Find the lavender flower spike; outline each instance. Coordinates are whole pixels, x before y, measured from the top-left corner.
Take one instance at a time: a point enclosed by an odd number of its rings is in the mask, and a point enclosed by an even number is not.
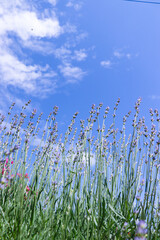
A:
[[[143,220],[141,220],[136,223],[137,224],[137,228],[136,233],[134,240],[147,240],[147,225],[145,221]]]

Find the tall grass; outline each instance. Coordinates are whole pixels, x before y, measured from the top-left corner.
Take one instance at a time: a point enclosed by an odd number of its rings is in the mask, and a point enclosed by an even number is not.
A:
[[[133,131],[127,138],[126,131],[126,122],[131,113],[126,114],[123,118],[122,127],[119,131],[116,127],[116,111],[120,100],[118,99],[114,108],[112,124],[107,128],[109,107],[106,107],[101,124],[100,117],[101,103],[96,107],[92,105],[87,123],[81,119],[79,129],[75,126],[78,113],[74,114],[70,124],[64,136],[59,134],[56,119],[58,109],[56,105],[47,118],[44,130],[39,127],[42,115],[36,116],[35,109],[28,118],[25,114],[25,110],[30,102],[26,103],[19,114],[12,115],[14,104],[12,104],[6,118],[1,114],[0,119],[0,156],[1,168],[0,173],[1,177],[0,190],[0,239],[32,240],[51,239],[75,239],[79,240],[88,239],[109,239],[113,240],[128,239],[160,239],[160,226],[159,222],[160,214],[160,198],[159,157],[160,133],[159,124],[160,120],[158,110],[150,109],[151,121],[151,127],[150,132],[145,124],[145,119],[139,117],[139,107],[141,99],[136,101],[132,126]]]

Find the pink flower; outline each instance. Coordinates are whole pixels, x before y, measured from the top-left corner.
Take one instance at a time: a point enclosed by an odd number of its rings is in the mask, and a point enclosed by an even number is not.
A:
[[[11,161],[11,164],[13,164],[13,161]]]
[[[29,179],[28,173],[26,173],[24,177],[28,179]]]
[[[2,174],[3,176],[5,169],[3,167]]]
[[[22,177],[22,174],[18,173],[17,172],[17,176]]]
[[[8,164],[8,157],[6,160],[6,164]]]
[[[29,192],[30,190],[30,189],[27,184],[26,191]]]

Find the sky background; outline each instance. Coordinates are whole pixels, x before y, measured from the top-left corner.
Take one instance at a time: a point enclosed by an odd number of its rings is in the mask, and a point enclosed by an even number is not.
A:
[[[5,114],[12,101],[16,103],[16,109],[20,110],[22,105],[31,98],[31,109],[36,108],[38,113],[42,112],[47,116],[55,105],[59,106],[59,115],[58,113],[59,127],[63,133],[66,129],[67,125],[76,111],[78,111],[81,119],[86,119],[89,115],[89,111],[93,102],[97,105],[102,101],[105,107],[110,106],[111,112],[119,96],[121,100],[118,111],[119,119],[123,117],[129,110],[134,111],[134,105],[138,97],[142,97],[141,112],[148,120],[149,116],[149,108],[159,109],[160,101],[160,5],[156,4],[149,4],[120,0],[102,0],[100,1],[92,0],[0,0],[0,111]]]

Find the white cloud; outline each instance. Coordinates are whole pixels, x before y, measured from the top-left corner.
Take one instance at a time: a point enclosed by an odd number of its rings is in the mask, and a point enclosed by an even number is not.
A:
[[[76,35],[71,39],[75,42],[74,48],[78,42],[79,39],[75,39],[78,34],[77,28],[66,21],[66,25],[61,26],[58,17],[57,17],[53,7],[57,5],[57,0],[47,0],[48,3],[53,4],[48,9],[40,10],[43,1],[22,0],[13,0],[5,1],[0,0],[0,88],[9,93],[9,89],[16,91],[22,90],[23,92],[34,96],[45,97],[50,92],[54,93],[58,87],[58,74],[48,65],[39,61],[44,59],[40,57],[37,62],[33,57],[35,52],[45,55],[53,54],[53,56],[61,61],[59,69],[61,73],[66,79],[66,83],[70,82],[75,83],[83,77],[85,73],[81,68],[72,66],[72,60],[82,61],[87,57],[84,49],[72,51],[73,45],[68,39],[68,42],[65,41],[64,47],[57,47],[55,42],[58,37],[65,33],[69,34],[71,33]],[[78,10],[78,3],[75,4],[72,0],[74,8]],[[77,38],[84,38],[83,33]],[[58,66],[54,64],[54,70]],[[31,50],[28,55],[27,49]]]
[[[54,53],[56,57],[57,58],[63,60],[63,61],[70,57],[71,53],[71,52],[72,51],[67,48],[63,46],[61,47],[56,49]]]
[[[79,79],[80,81],[85,74],[86,76],[86,72],[84,72],[81,68],[77,67],[71,66],[71,64],[67,63],[69,64],[61,65],[60,64],[59,68],[64,77],[66,78],[68,83],[76,83]]]
[[[14,0],[6,1],[0,0],[0,14],[3,14],[7,12],[8,10],[8,12],[12,10],[13,9],[17,8],[26,9],[26,8],[29,9],[29,5],[23,0]]]
[[[55,47],[53,43],[45,41],[45,42],[42,40],[33,39],[26,41],[22,41],[22,46],[32,50],[33,51],[40,53],[44,55],[49,55],[54,53],[55,51]]]
[[[87,38],[88,37],[88,33],[86,32],[82,32],[81,34],[80,32],[78,36],[77,34],[76,40],[78,43],[83,40]]]
[[[105,67],[106,68],[111,68],[112,63],[111,62],[110,60],[105,60],[107,61],[102,61],[100,62],[101,66]]]
[[[131,58],[131,54],[129,53],[127,53],[126,56],[129,60]]]
[[[35,12],[26,11],[22,10],[16,10],[4,15],[0,18],[0,35],[4,35],[7,33],[11,32],[16,34],[24,41],[29,39],[32,37],[41,37],[39,38],[48,37],[57,37],[62,33],[62,29],[59,24],[58,20],[56,18],[52,19],[39,19],[36,14]]]
[[[0,79],[1,77],[0,85],[5,86],[3,87],[11,86],[25,91],[23,92],[29,93],[35,95],[40,94],[41,91],[43,91],[42,95],[48,92],[52,89],[56,87],[55,84],[55,80],[50,81],[50,78],[55,79],[53,78],[57,75],[56,74],[55,72],[50,70],[48,64],[44,67],[37,65],[28,65],[19,60],[17,57],[4,50],[5,51],[1,50],[0,53]]]
[[[160,100],[160,95],[153,95],[149,96],[150,99],[155,100]]]
[[[82,2],[76,3],[73,1],[69,1],[66,5],[66,7],[72,7],[77,11],[79,11],[82,7]]]
[[[106,68],[111,68],[113,64],[115,65],[123,59],[127,59],[129,60],[133,58],[133,57],[137,57],[139,55],[135,54],[132,54],[128,52],[126,52],[126,50],[122,48],[123,49],[118,49],[114,51],[112,56],[111,59],[112,60],[105,60],[100,62],[101,66],[105,67]]]
[[[124,54],[117,50],[115,51],[114,51],[113,55],[118,58],[122,58],[124,55]]]
[[[74,54],[73,59],[77,60],[78,61],[82,61],[86,59],[87,55],[85,51],[85,49],[80,49],[82,50],[75,50],[74,52],[75,56]]]
[[[75,50],[74,50],[73,54],[72,51],[70,49],[64,46],[61,47],[56,49],[54,52],[55,57],[62,60],[64,63],[64,65],[67,61],[67,63],[70,62],[72,61],[70,60],[83,61],[86,59],[87,55],[86,51],[85,49]]]
[[[48,0],[48,2],[54,6],[57,4],[57,0]]]
[[[56,73],[47,65],[42,66],[38,64],[32,64],[32,60],[27,59],[25,55],[18,57],[17,53],[14,48],[17,43],[12,36],[15,35],[19,37],[18,41],[20,50],[21,46],[30,48],[33,50],[44,52],[43,49],[44,42],[38,41],[44,38],[55,38],[62,34],[63,30],[60,26],[59,22],[54,13],[50,15],[50,17],[45,17],[38,13],[32,4],[27,5],[27,1],[23,0],[11,0],[9,1],[0,1],[0,45],[0,87],[7,89],[9,85],[14,88],[22,90],[26,93],[37,96],[38,95],[43,97],[51,91],[54,92],[56,88]],[[45,45],[45,50],[52,51],[51,45],[49,43]]]
[[[115,50],[113,53],[114,57],[119,58],[117,59],[126,58],[131,59],[132,55],[130,53],[126,53],[123,49],[118,49],[120,50]]]

